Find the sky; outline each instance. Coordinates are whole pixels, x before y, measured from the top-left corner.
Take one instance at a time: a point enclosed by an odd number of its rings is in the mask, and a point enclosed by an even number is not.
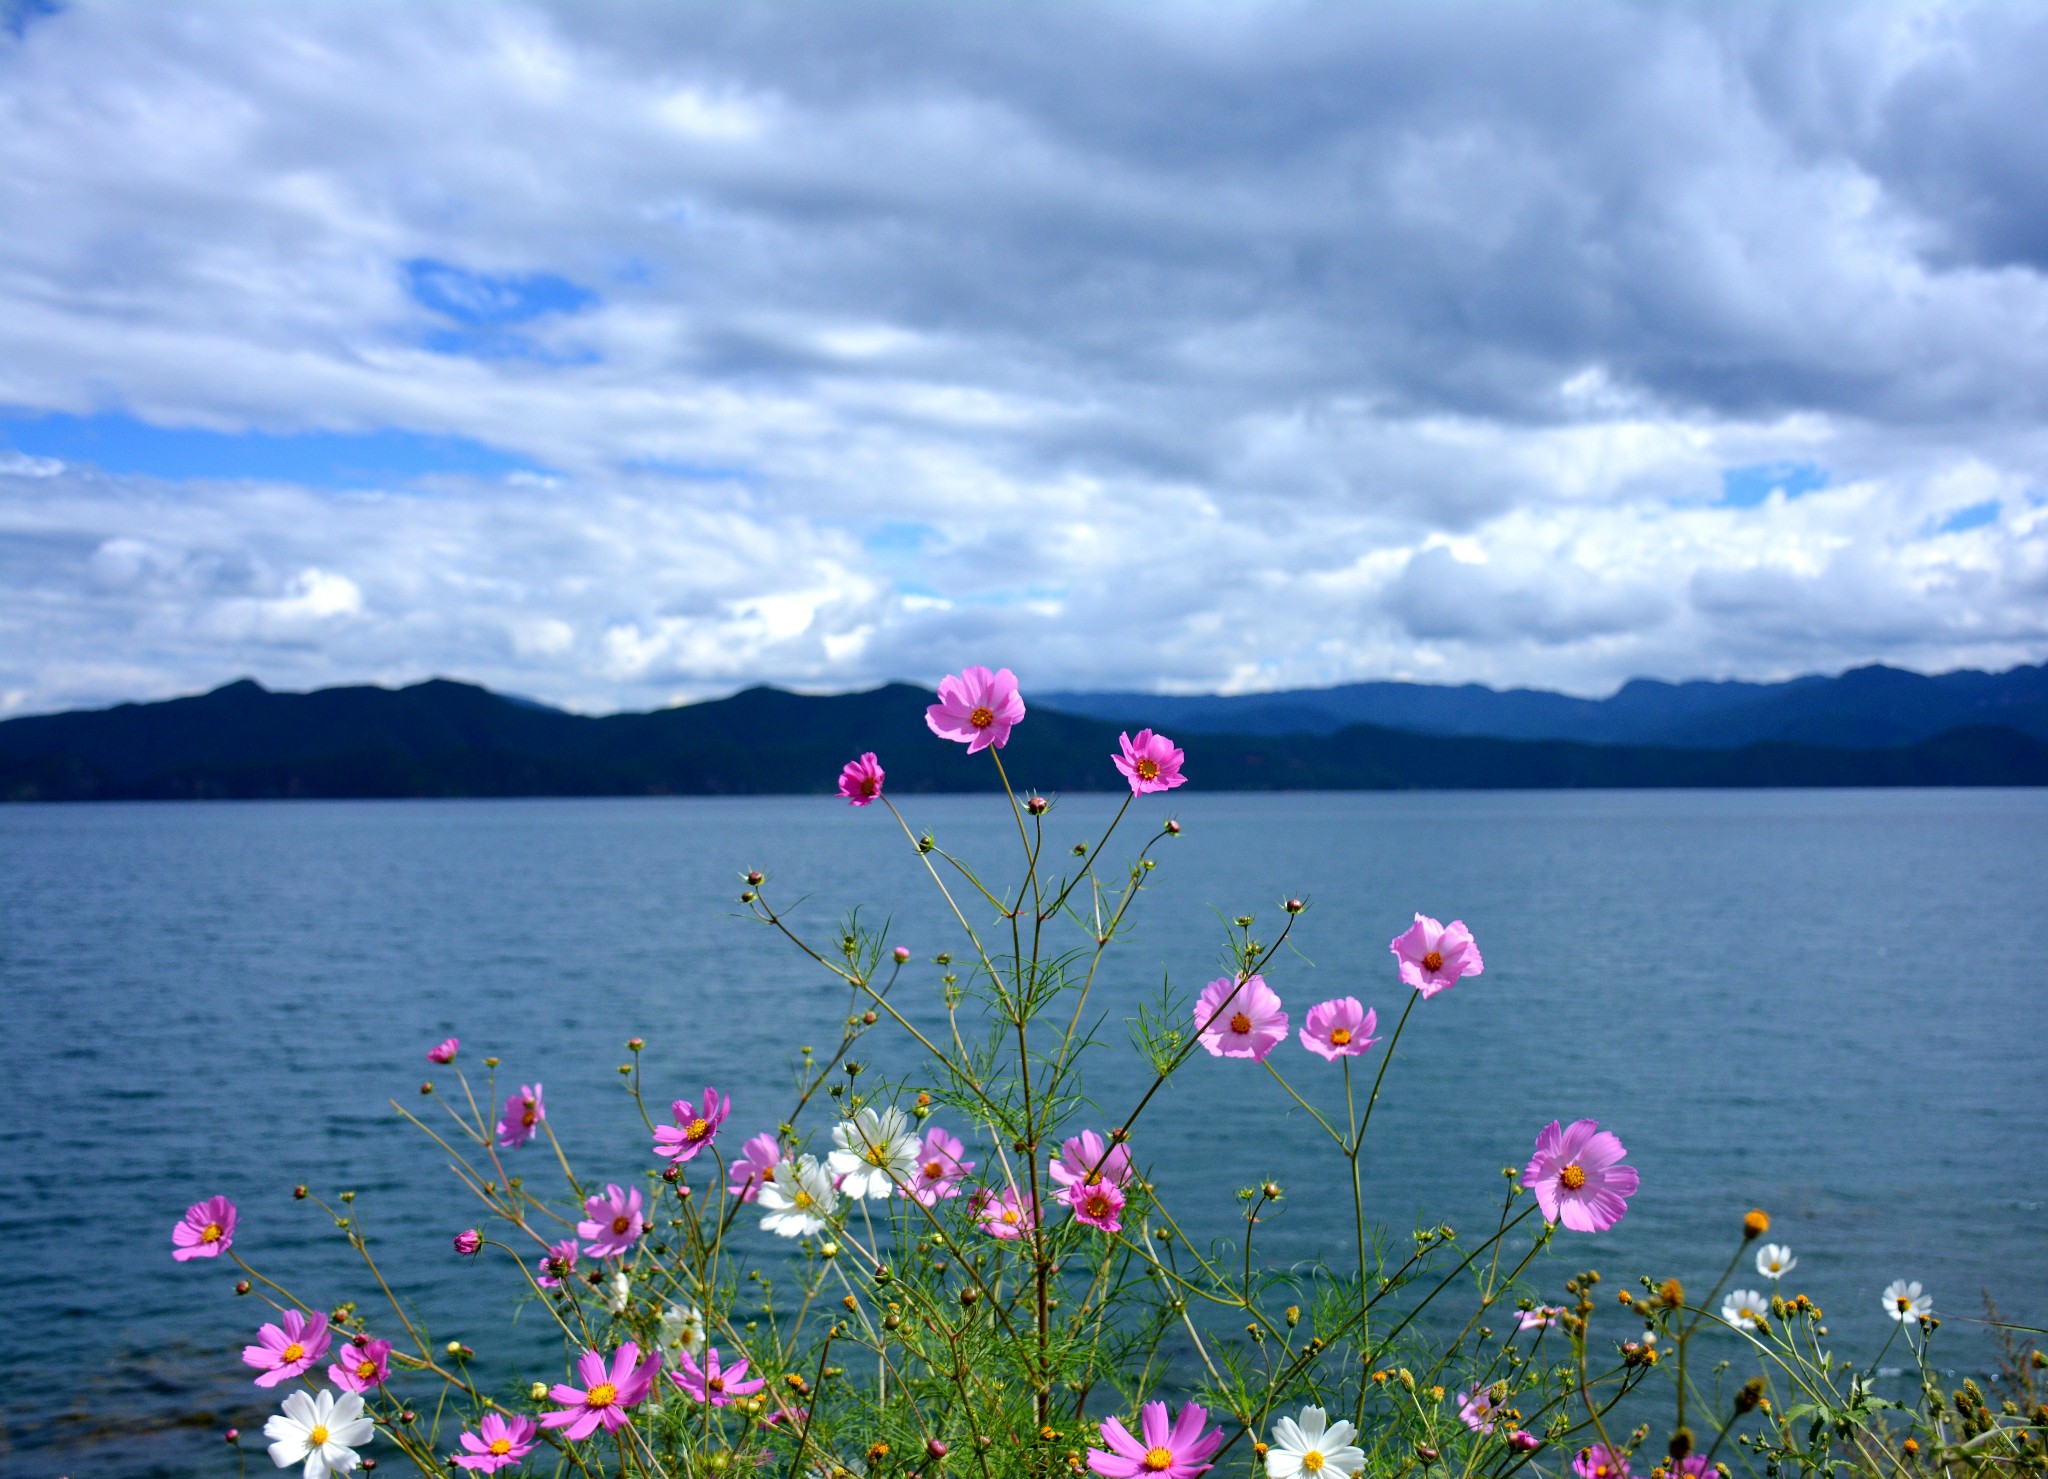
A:
[[[700,699],[761,681],[821,692],[1009,664],[1027,686],[1234,692],[1394,677],[1605,693],[1632,676],[1774,678],[1880,662],[1932,672],[2048,659],[2048,18],[2043,5],[1214,3],[500,4],[0,1],[0,716],[174,695],[250,675],[276,689],[456,676],[590,713]]]

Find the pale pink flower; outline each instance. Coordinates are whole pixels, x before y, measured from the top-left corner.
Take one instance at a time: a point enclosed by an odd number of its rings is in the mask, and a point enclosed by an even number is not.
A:
[[[458,1254],[465,1256],[472,1256],[480,1251],[483,1241],[481,1234],[476,1228],[464,1230],[453,1237],[453,1245]]]
[[[1019,1240],[1035,1230],[1038,1221],[1035,1207],[1017,1188],[1007,1188],[999,1193],[985,1189],[976,1193],[970,1202],[981,1231],[1000,1240]]]
[[[1600,1232],[1612,1227],[1625,1214],[1627,1198],[1636,1192],[1640,1181],[1635,1168],[1620,1164],[1627,1151],[1613,1133],[1599,1131],[1597,1121],[1584,1118],[1563,1129],[1555,1120],[1538,1135],[1534,1154],[1523,1174],[1523,1185],[1535,1193],[1544,1219],[1578,1232]]]
[[[1287,1036],[1288,1018],[1276,993],[1256,974],[1241,982],[1232,977],[1217,978],[1202,991],[1193,1013],[1200,1041],[1213,1056],[1247,1058],[1263,1062],[1274,1046]]]
[[[1356,998],[1346,997],[1320,1003],[1310,1009],[1299,1037],[1303,1047],[1329,1061],[1362,1054],[1374,1043],[1377,1021],[1375,1012],[1364,1008]]]
[[[967,744],[969,754],[991,747],[1004,748],[1013,727],[1026,715],[1014,674],[1007,667],[992,673],[985,666],[971,666],[940,681],[937,703],[926,708],[927,726],[938,736]]]
[[[1537,1306],[1527,1310],[1520,1311],[1518,1315],[1518,1330],[1525,1330],[1547,1328],[1556,1324],[1557,1317],[1563,1313],[1562,1307],[1552,1306]]]
[[[566,1239],[551,1246],[537,1263],[537,1282],[540,1287],[551,1289],[561,1287],[563,1283],[574,1271],[580,1251],[575,1239]]]
[[[508,1097],[496,1127],[499,1147],[504,1148],[518,1148],[531,1140],[546,1117],[541,1084],[522,1085],[518,1092]]]
[[[444,1065],[453,1061],[459,1049],[459,1038],[450,1037],[428,1050],[426,1056],[429,1062]]]
[[[1102,1179],[1091,1184],[1077,1183],[1066,1188],[1062,1195],[1077,1221],[1106,1232],[1120,1231],[1120,1215],[1126,1200],[1123,1189],[1114,1181]]]
[[[467,1453],[450,1456],[454,1465],[477,1472],[490,1473],[520,1464],[535,1447],[540,1427],[531,1419],[524,1416],[506,1417],[497,1413],[489,1413],[481,1420],[475,1433],[464,1431],[459,1439]]]
[[[774,1167],[782,1157],[779,1142],[774,1135],[764,1132],[749,1139],[742,1145],[742,1157],[731,1162],[728,1168],[727,1192],[744,1202],[751,1203],[757,1199],[762,1185],[773,1180]]]
[[[584,1241],[585,1251],[596,1257],[608,1257],[625,1253],[639,1238],[646,1228],[641,1194],[638,1188],[623,1189],[616,1184],[608,1184],[604,1192],[590,1196],[584,1204],[587,1220],[577,1223],[577,1233]]]
[[[1134,740],[1128,733],[1120,734],[1121,755],[1112,757],[1116,767],[1127,779],[1134,795],[1170,790],[1184,784],[1186,779],[1181,770],[1185,758],[1184,752],[1163,735],[1155,734],[1150,728],[1141,730]]]
[[[1202,1432],[1208,1416],[1205,1408],[1192,1402],[1185,1404],[1169,1427],[1168,1410],[1164,1402],[1149,1402],[1140,1410],[1141,1439],[1132,1435],[1116,1417],[1103,1419],[1099,1432],[1108,1449],[1089,1449],[1088,1469],[1106,1479],[1191,1479],[1213,1467],[1208,1461],[1224,1441],[1221,1426]]]
[[[1460,977],[1477,975],[1483,972],[1483,961],[1469,929],[1459,920],[1446,927],[1433,918],[1417,913],[1411,928],[1390,942],[1390,950],[1398,959],[1400,979],[1415,988],[1427,999],[1452,986]]]
[[[1577,1479],[1633,1479],[1628,1456],[1613,1453],[1604,1445],[1597,1444],[1577,1452],[1572,1461],[1572,1467]]]
[[[1129,1182],[1132,1172],[1127,1146],[1119,1143],[1112,1146],[1097,1132],[1089,1130],[1065,1141],[1049,1167],[1051,1179],[1062,1188],[1097,1179],[1108,1179],[1122,1186]]]
[[[678,1354],[679,1368],[669,1372],[670,1381],[686,1395],[699,1402],[708,1402],[715,1407],[727,1406],[737,1397],[752,1395],[765,1387],[765,1379],[745,1380],[749,1367],[748,1359],[740,1358],[728,1368],[721,1368],[720,1353],[716,1347],[708,1347],[701,1367],[687,1350]]]
[[[236,1206],[225,1196],[216,1196],[190,1206],[172,1231],[175,1261],[217,1257],[232,1246],[237,1214]]]
[[[910,1196],[925,1207],[935,1206],[939,1201],[959,1197],[959,1181],[973,1171],[978,1163],[962,1159],[964,1147],[960,1140],[940,1127],[930,1126],[926,1131],[918,1153],[916,1171],[906,1186]]]
[[[540,1427],[561,1430],[572,1441],[581,1441],[601,1427],[613,1433],[631,1421],[627,1409],[646,1399],[659,1369],[659,1354],[652,1354],[642,1363],[638,1345],[628,1340],[617,1348],[608,1369],[604,1356],[592,1349],[578,1357],[577,1372],[584,1385],[581,1389],[559,1383],[550,1388],[549,1398],[562,1405],[562,1410],[543,1414]]]
[[[335,1359],[328,1369],[329,1380],[336,1387],[361,1394],[383,1385],[389,1379],[389,1357],[391,1342],[380,1339],[372,1340],[360,1336],[335,1348]]]
[[[257,1343],[244,1347],[243,1362],[263,1373],[254,1379],[257,1386],[269,1388],[298,1376],[312,1367],[326,1352],[331,1342],[326,1314],[317,1312],[308,1317],[296,1309],[283,1312],[282,1325],[265,1323],[259,1330]]]
[[[1459,1417],[1468,1428],[1476,1432],[1492,1434],[1500,1419],[1488,1387],[1480,1387],[1456,1393]]]
[[[730,1111],[732,1101],[707,1085],[700,1105],[688,1099],[678,1099],[671,1104],[674,1126],[657,1126],[654,1130],[654,1153],[681,1164],[690,1160],[711,1144]]]
[[[855,807],[865,807],[881,797],[885,774],[874,752],[867,752],[843,767],[838,783],[839,794]]]

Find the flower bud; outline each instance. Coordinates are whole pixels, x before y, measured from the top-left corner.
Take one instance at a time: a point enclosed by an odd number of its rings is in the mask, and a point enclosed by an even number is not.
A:
[[[1178,836],[1182,830],[1179,822],[1174,819],[1168,819],[1164,824],[1164,830],[1168,835]]]
[[[745,876],[745,881],[751,885],[758,886],[765,881],[765,875],[759,870],[749,870]]]
[[[247,1295],[251,1290],[251,1284],[248,1279],[238,1280],[235,1286],[235,1292],[238,1296],[243,1295]]]
[[[1679,1309],[1684,1305],[1685,1297],[1682,1283],[1677,1278],[1670,1278],[1664,1282],[1659,1291],[1661,1301],[1669,1309]]]
[[[926,1450],[929,1456],[935,1460],[945,1458],[949,1451],[948,1444],[937,1438],[931,1438],[926,1445]]]
[[[546,1383],[534,1382],[529,1389],[529,1398],[536,1403],[547,1399],[550,1389]]]
[[[1770,1217],[1761,1209],[1753,1209],[1743,1218],[1743,1232],[1745,1241],[1753,1240],[1766,1234],[1770,1227]]]
[[[892,952],[893,959],[899,964],[908,962],[911,957],[911,951],[906,947],[897,945]]]
[[[495,1056],[489,1056],[483,1060],[485,1067],[493,1069],[498,1066],[501,1060]]]
[[[663,1181],[672,1184],[680,1179],[682,1173],[679,1165],[671,1164],[661,1172]]]
[[[636,1036],[628,1039],[626,1045],[630,1051],[637,1053],[643,1050],[645,1044],[643,1038]]]
[[[1033,794],[1027,798],[1025,805],[1029,814],[1035,817],[1043,815],[1048,809],[1050,803],[1041,795]]]
[[[1415,1451],[1418,1458],[1422,1464],[1426,1466],[1435,1462],[1439,1457],[1439,1451],[1434,1447],[1423,1444],[1418,1444]]]
[[[232,1445],[237,1443],[240,1435],[238,1429],[231,1427],[224,1432],[224,1439],[227,1444]]]
[[[431,1096],[435,1091],[435,1085],[430,1081],[423,1081],[419,1087],[419,1093],[423,1096]]]
[[[876,1024],[878,1020],[878,1015],[872,1008],[863,1013],[860,1019],[863,1025],[871,1026]]]
[[[1532,1452],[1541,1446],[1541,1440],[1526,1430],[1515,1430],[1507,1440],[1511,1446],[1524,1452]]]
[[[483,1241],[480,1233],[477,1229],[471,1228],[459,1232],[453,1239],[454,1248],[460,1254],[467,1256],[476,1254],[480,1249]]]
[[[308,1187],[304,1184],[298,1184],[293,1190],[292,1194],[294,1199],[299,1200],[306,1199],[309,1194]]]
[[[398,1420],[403,1425],[411,1425],[417,1421],[417,1413],[409,1408],[400,1411]]]
[[[1305,902],[1298,898],[1289,898],[1284,905],[1285,911],[1290,914],[1298,914],[1305,909]]]

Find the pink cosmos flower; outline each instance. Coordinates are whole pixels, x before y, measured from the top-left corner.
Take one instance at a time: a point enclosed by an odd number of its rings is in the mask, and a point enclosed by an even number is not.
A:
[[[1718,1470],[1704,1455],[1695,1453],[1679,1460],[1672,1473],[1680,1479],[1706,1479],[1717,1474]]]
[[[967,744],[969,754],[991,747],[1004,748],[1012,729],[1026,714],[1014,674],[1007,667],[992,673],[985,666],[971,666],[940,681],[937,703],[926,708],[927,727],[941,737]]]
[[[879,799],[882,793],[885,774],[874,752],[867,752],[843,767],[838,783],[839,793],[854,807],[864,807]]]
[[[1520,1311],[1518,1318],[1518,1330],[1523,1330],[1547,1328],[1555,1324],[1558,1316],[1563,1313],[1562,1307],[1552,1306],[1538,1306],[1528,1310]]]
[[[477,1472],[490,1473],[520,1464],[534,1448],[540,1429],[533,1420],[524,1416],[505,1417],[497,1413],[489,1413],[483,1418],[474,1434],[464,1431],[459,1440],[467,1453],[450,1457],[454,1465]]]
[[[1453,985],[1460,977],[1477,975],[1483,972],[1483,960],[1469,930],[1462,921],[1454,921],[1447,927],[1430,917],[1417,913],[1412,927],[1389,943],[1391,952],[1398,958],[1400,979],[1418,990],[1426,1000]]]
[[[587,1350],[578,1358],[577,1371],[585,1386],[581,1389],[558,1383],[549,1390],[550,1399],[562,1405],[562,1410],[543,1414],[540,1427],[563,1430],[570,1441],[581,1441],[601,1427],[613,1433],[631,1421],[627,1409],[646,1399],[660,1367],[658,1353],[641,1362],[638,1344],[628,1341],[618,1347],[608,1368],[604,1357],[596,1350]]]
[[[1513,1447],[1524,1452],[1532,1452],[1541,1447],[1542,1441],[1527,1430],[1517,1429],[1509,1435],[1507,1441]]]
[[[196,1258],[215,1258],[232,1246],[237,1214],[236,1206],[224,1196],[216,1196],[190,1206],[173,1229],[174,1260],[183,1262]]]
[[[657,1126],[654,1131],[654,1152],[676,1163],[687,1162],[711,1144],[730,1111],[732,1101],[707,1085],[700,1105],[686,1098],[672,1102],[673,1126]]]
[[[679,1352],[680,1368],[669,1372],[670,1381],[691,1399],[718,1407],[729,1405],[737,1397],[751,1395],[765,1388],[765,1379],[745,1380],[750,1364],[744,1357],[722,1370],[717,1347],[708,1347],[701,1367],[688,1351]]]
[[[943,1129],[933,1125],[927,1129],[918,1153],[916,1172],[906,1187],[911,1197],[925,1207],[935,1206],[939,1201],[959,1197],[959,1180],[975,1169],[976,1162],[962,1160],[963,1142]]]
[[[519,1091],[508,1098],[497,1125],[498,1144],[503,1148],[518,1148],[531,1140],[546,1117],[541,1085],[522,1085]]]
[[[1263,1062],[1274,1046],[1287,1036],[1288,1018],[1276,993],[1256,974],[1241,982],[1229,976],[1210,982],[1201,994],[1193,1012],[1201,1043],[1213,1056],[1247,1058]]]
[[[327,1329],[328,1319],[326,1313],[315,1313],[309,1317],[296,1310],[286,1310],[282,1317],[282,1326],[266,1323],[258,1330],[258,1342],[244,1347],[243,1361],[263,1373],[254,1379],[257,1386],[269,1388],[296,1377],[311,1368],[328,1349],[331,1339]]]
[[[1362,1054],[1374,1043],[1377,1021],[1375,1011],[1363,1009],[1357,998],[1347,997],[1321,1003],[1311,1008],[1299,1036],[1304,1047],[1329,1061]]]
[[[1066,1188],[1062,1196],[1077,1221],[1106,1232],[1120,1231],[1120,1214],[1127,1200],[1122,1189],[1115,1181],[1100,1179],[1091,1184],[1077,1183]]]
[[[1121,755],[1112,757],[1114,765],[1127,778],[1134,796],[1169,790],[1185,783],[1186,778],[1181,772],[1185,753],[1163,735],[1157,734],[1148,728],[1140,731],[1135,740],[1127,733],[1120,734]]]
[[[757,1200],[762,1185],[774,1179],[774,1168],[781,1158],[781,1149],[775,1136],[764,1131],[743,1143],[742,1157],[731,1162],[728,1168],[727,1192],[744,1202],[751,1203]]]
[[[1491,1434],[1500,1420],[1489,1388],[1480,1387],[1457,1393],[1456,1399],[1460,1420],[1472,1431]]]
[[[1620,1164],[1627,1150],[1613,1133],[1599,1131],[1597,1122],[1587,1118],[1562,1129],[1556,1120],[1538,1134],[1534,1154],[1523,1173],[1523,1184],[1535,1193],[1544,1219],[1578,1232],[1600,1232],[1612,1227],[1625,1214],[1627,1198],[1638,1190],[1639,1178],[1635,1168]]]
[[[560,1287],[574,1271],[579,1256],[579,1247],[574,1238],[552,1245],[537,1263],[537,1282],[541,1287],[551,1289]]]
[[[389,1357],[391,1342],[380,1339],[371,1340],[359,1337],[336,1348],[336,1360],[328,1367],[328,1378],[333,1385],[346,1391],[364,1394],[384,1384],[389,1379]]]
[[[1017,1188],[1007,1188],[999,1193],[985,1189],[976,1193],[971,1202],[980,1229],[985,1233],[1000,1240],[1019,1240],[1035,1230],[1038,1221],[1035,1206]]]
[[[1169,1429],[1167,1404],[1152,1401],[1141,1408],[1142,1442],[1133,1436],[1116,1417],[1101,1422],[1100,1435],[1109,1450],[1090,1448],[1087,1467],[1108,1479],[1191,1479],[1213,1467],[1207,1461],[1222,1444],[1224,1436],[1221,1426],[1201,1432],[1208,1415],[1204,1408],[1192,1402],[1185,1404]]]
[[[444,1065],[453,1061],[459,1049],[459,1038],[450,1037],[428,1050],[426,1056],[429,1062]]]
[[[1577,1479],[1633,1479],[1628,1456],[1613,1454],[1605,1445],[1596,1444],[1580,1451],[1573,1458],[1572,1467]]]
[[[578,1234],[584,1241],[586,1251],[596,1257],[608,1257],[625,1253],[638,1239],[646,1227],[641,1194],[637,1187],[627,1190],[609,1183],[604,1192],[587,1198],[583,1207],[588,1219],[576,1225]]]
[[[480,1251],[483,1240],[479,1231],[473,1228],[464,1230],[456,1235],[452,1241],[455,1251],[464,1256],[471,1256]]]
[[[1111,1145],[1097,1132],[1089,1130],[1065,1141],[1049,1167],[1051,1178],[1062,1189],[1089,1181],[1106,1178],[1121,1187],[1128,1184],[1132,1174],[1128,1150],[1124,1144]]]

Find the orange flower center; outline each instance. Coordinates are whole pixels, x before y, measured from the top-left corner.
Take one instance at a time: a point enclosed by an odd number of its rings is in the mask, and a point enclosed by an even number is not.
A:
[[[209,1223],[203,1230],[200,1237],[201,1242],[210,1244],[219,1241],[224,1235],[224,1230],[219,1223]]]
[[[1422,964],[1427,970],[1434,971],[1440,970],[1443,965],[1443,957],[1441,952],[1432,950],[1423,957]]]
[[[1156,760],[1148,756],[1139,760],[1135,766],[1140,779],[1149,781],[1157,778],[1160,772],[1160,767]]]
[[[1562,1187],[1568,1190],[1575,1191],[1582,1189],[1586,1184],[1586,1173],[1578,1164],[1572,1163],[1563,1167],[1559,1174],[1559,1180]]]
[[[317,1449],[325,1445],[329,1437],[329,1430],[325,1425],[315,1424],[307,1434],[309,1447]]]
[[[1348,1028],[1338,1027],[1331,1031],[1329,1041],[1334,1046],[1346,1046],[1352,1039],[1352,1033]]]
[[[712,1375],[707,1380],[706,1385],[708,1390],[714,1392],[722,1392],[725,1388],[725,1382],[723,1377],[719,1375]]]
[[[1239,1034],[1248,1034],[1252,1029],[1252,1023],[1249,1017],[1243,1012],[1234,1013],[1230,1021],[1230,1027],[1233,1032]]]
[[[631,1223],[630,1218],[624,1215],[618,1215],[612,1221],[611,1227],[614,1233],[623,1235],[630,1229]]]
[[[608,1381],[592,1387],[587,1392],[585,1398],[586,1406],[593,1409],[603,1409],[613,1405],[617,1396],[616,1387]]]
[[[281,1360],[286,1363],[297,1362],[305,1357],[305,1349],[303,1345],[297,1342],[292,1342],[285,1347],[281,1353]]]
[[[884,1145],[870,1145],[866,1152],[866,1159],[872,1164],[878,1167],[886,1167],[889,1159],[888,1147]]]
[[[376,1374],[376,1365],[372,1360],[364,1359],[357,1363],[355,1375],[362,1380],[368,1380]]]
[[[1910,1310],[1911,1302],[1908,1298],[1902,1296],[1897,1299],[1897,1305],[1900,1311],[1903,1312]]]
[[[939,1180],[943,1178],[945,1172],[945,1168],[942,1162],[935,1160],[927,1163],[923,1169],[925,1177],[930,1180]]]
[[[708,1121],[702,1117],[698,1117],[691,1120],[685,1131],[687,1139],[693,1142],[703,1140],[710,1132],[711,1127]]]
[[[1153,1447],[1146,1454],[1143,1460],[1144,1469],[1154,1472],[1164,1472],[1172,1466],[1173,1454],[1165,1447]]]
[[[1313,1449],[1303,1454],[1301,1461],[1301,1470],[1305,1473],[1318,1473],[1325,1467],[1325,1457],[1319,1449]]]
[[[1005,1208],[1000,1214],[1000,1220],[1007,1225],[1016,1225],[1020,1219],[1020,1214],[1015,1208]]]
[[[524,1101],[524,1106],[521,1123],[523,1127],[530,1128],[537,1124],[537,1110],[532,1100]]]
[[[1097,1194],[1087,1199],[1087,1208],[1091,1216],[1098,1218],[1104,1218],[1110,1215],[1112,1208],[1110,1200],[1105,1195]]]
[[[991,710],[985,706],[978,706],[972,710],[969,716],[969,722],[977,728],[986,728],[992,725],[994,721],[994,716]]]
[[[512,1445],[509,1439],[502,1437],[491,1440],[488,1446],[488,1451],[494,1456],[503,1456],[510,1452]]]

